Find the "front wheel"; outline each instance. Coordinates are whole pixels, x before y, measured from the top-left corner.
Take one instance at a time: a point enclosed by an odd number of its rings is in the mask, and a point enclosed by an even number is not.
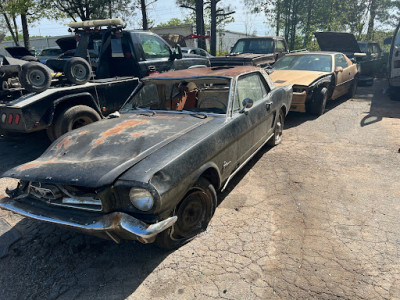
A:
[[[284,114],[282,110],[280,110],[274,129],[274,135],[268,140],[267,144],[269,147],[273,147],[281,143],[282,139],[284,123],[284,118],[285,118]]]
[[[328,89],[325,87],[320,88],[322,89],[317,90],[313,96],[312,100],[307,110],[310,113],[317,116],[321,116],[325,111],[326,104],[328,99]]]
[[[201,177],[189,190],[181,202],[177,206],[174,211],[174,215],[178,217],[177,222],[172,227],[167,229],[159,234],[156,239],[156,245],[161,248],[166,249],[174,249],[179,247],[186,243],[205,230],[215,211],[217,203],[217,196],[214,186],[205,178]]]
[[[66,109],[59,114],[55,122],[54,127],[53,135],[54,139],[55,139],[67,132],[81,127],[97,121],[101,119],[100,115],[92,108],[88,106],[84,105],[77,105]]]

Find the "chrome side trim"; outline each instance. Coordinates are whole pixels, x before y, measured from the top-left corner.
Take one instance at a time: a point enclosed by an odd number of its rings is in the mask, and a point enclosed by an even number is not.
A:
[[[174,216],[154,224],[147,224],[123,212],[115,212],[98,217],[87,217],[75,216],[52,211],[51,209],[45,210],[26,203],[14,200],[8,197],[0,199],[0,207],[29,218],[59,225],[91,234],[102,233],[109,235],[114,233],[118,236],[129,236],[130,238],[137,239],[144,243],[151,242],[152,238],[161,232],[170,227],[177,221],[177,217]]]

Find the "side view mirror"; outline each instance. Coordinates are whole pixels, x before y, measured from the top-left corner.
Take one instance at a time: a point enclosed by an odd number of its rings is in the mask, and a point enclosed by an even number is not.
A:
[[[181,47],[178,43],[175,48],[173,50],[172,57],[171,55],[171,60],[180,59],[183,57]]]
[[[335,68],[335,73],[343,72],[343,67],[339,66]]]
[[[240,113],[246,113],[246,109],[250,108],[252,107],[254,102],[253,101],[253,100],[249,98],[245,98],[242,103],[243,106],[241,110],[240,109]]]

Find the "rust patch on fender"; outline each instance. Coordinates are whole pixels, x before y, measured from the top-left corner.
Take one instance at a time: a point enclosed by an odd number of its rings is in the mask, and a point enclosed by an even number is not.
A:
[[[53,164],[57,162],[54,160],[50,160],[48,161],[34,161],[30,162],[18,167],[18,169],[22,171],[28,169],[40,167],[40,166],[48,164]]]
[[[57,144],[57,148],[60,149],[63,147],[65,149],[67,149],[69,147],[71,139],[71,136],[66,136],[68,137],[65,137],[62,141]]]
[[[142,124],[148,123],[148,121],[146,120],[128,120],[118,124],[118,125],[112,128],[107,130],[101,134],[101,137],[92,142],[93,147],[96,147],[101,144],[104,143],[104,140],[113,135],[118,134],[127,129]]]
[[[82,135],[86,134],[90,131],[86,130],[83,130],[85,131],[82,131],[76,134],[77,135],[79,136]]]

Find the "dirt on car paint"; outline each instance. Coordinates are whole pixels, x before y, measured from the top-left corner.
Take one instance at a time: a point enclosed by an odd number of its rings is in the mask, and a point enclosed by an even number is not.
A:
[[[305,114],[290,113],[286,121],[282,144],[272,149],[265,148],[233,179],[224,193],[218,195],[220,203],[207,231],[176,251],[165,252],[153,246],[126,241],[120,244],[64,230],[55,226],[28,220],[2,210],[0,215],[21,237],[11,245],[6,256],[0,259],[0,279],[3,297],[7,299],[32,298],[63,299],[221,299],[307,299],[311,298],[326,299],[338,298],[351,299],[400,299],[399,219],[400,163],[398,150],[400,145],[400,107],[398,101],[391,101],[383,92],[386,86],[384,81],[377,81],[373,87],[358,88],[356,97],[351,100],[341,99],[328,103],[326,114],[316,119]],[[48,146],[39,144],[40,136],[35,135],[19,140],[0,140],[0,172],[35,158]],[[0,179],[0,195],[7,186],[15,184],[15,179]],[[1,234],[0,243],[5,240]]]

